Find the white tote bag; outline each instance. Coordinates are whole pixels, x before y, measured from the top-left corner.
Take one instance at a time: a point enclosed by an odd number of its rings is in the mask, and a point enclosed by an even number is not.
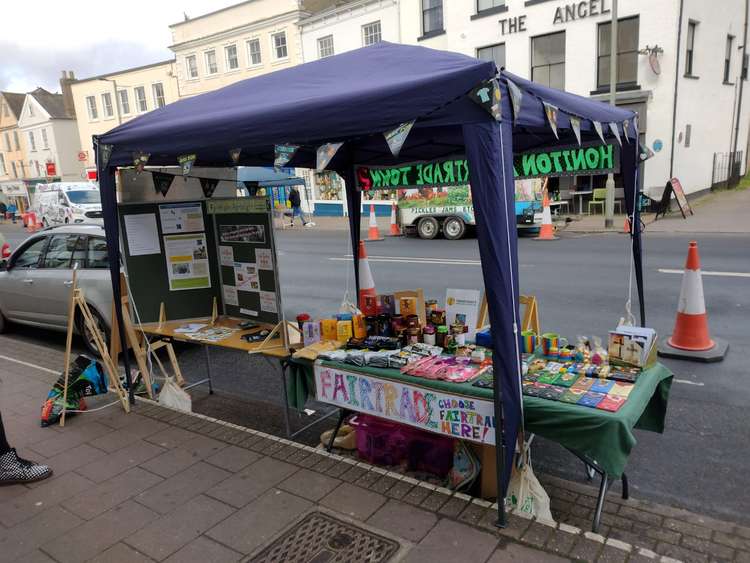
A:
[[[549,496],[541,485],[533,472],[530,454],[530,448],[524,448],[525,453],[518,453],[524,458],[520,470],[514,462],[507,494],[513,512],[528,518],[534,517],[539,521],[552,524],[554,520],[551,514]]]
[[[167,407],[187,412],[192,412],[192,403],[190,395],[185,391],[179,387],[172,377],[167,377],[158,398],[159,403]]]

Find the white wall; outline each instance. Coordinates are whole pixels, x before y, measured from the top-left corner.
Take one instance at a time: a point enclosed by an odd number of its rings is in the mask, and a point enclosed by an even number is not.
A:
[[[327,10],[300,22],[299,26],[301,30],[303,58],[305,63],[319,58],[318,45],[318,39],[329,35],[333,36],[335,55],[340,53],[364,47],[362,26],[379,21],[381,29],[381,41],[400,42],[400,32],[398,0],[359,0],[333,10]]]

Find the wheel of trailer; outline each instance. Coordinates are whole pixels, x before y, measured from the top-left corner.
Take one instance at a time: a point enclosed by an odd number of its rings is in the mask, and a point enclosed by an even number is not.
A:
[[[446,239],[451,240],[456,240],[461,239],[464,235],[466,230],[466,226],[463,220],[458,217],[448,217],[443,224],[443,233]]]
[[[439,227],[438,222],[435,218],[431,217],[424,217],[419,220],[417,228],[418,233],[420,238],[427,239],[434,239],[437,235],[439,231]]]

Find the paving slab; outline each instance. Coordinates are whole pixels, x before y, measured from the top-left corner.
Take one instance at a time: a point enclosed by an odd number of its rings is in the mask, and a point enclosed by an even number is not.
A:
[[[232,550],[204,536],[200,536],[167,559],[166,563],[232,563],[240,560],[243,556],[239,553]]]
[[[359,487],[347,483],[343,483],[322,499],[320,504],[354,519],[365,520],[371,516],[376,510],[386,502],[386,497]]]
[[[341,484],[340,480],[305,469],[301,469],[279,484],[278,488],[282,489],[311,501],[316,502],[320,500]]]
[[[494,551],[498,543],[497,537],[491,534],[480,531],[470,526],[446,519],[443,519],[422,539],[420,543],[407,554],[405,560],[410,563],[448,562],[463,561],[485,561]]]
[[[438,521],[438,517],[434,512],[420,509],[411,505],[394,500],[390,500],[373,514],[366,522],[375,527],[411,541],[417,544],[433,528]]]

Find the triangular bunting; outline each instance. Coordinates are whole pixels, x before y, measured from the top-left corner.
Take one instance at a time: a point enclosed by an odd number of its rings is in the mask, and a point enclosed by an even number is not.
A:
[[[199,178],[202,190],[205,198],[211,198],[219,182],[219,179],[207,178]]]
[[[622,146],[622,142],[619,129],[616,123],[614,122],[609,122],[609,127],[611,131],[616,138],[621,147]]]
[[[343,141],[338,143],[327,143],[318,147],[316,156],[317,158],[316,166],[317,170],[324,170],[333,158],[339,149],[343,145]]]
[[[291,161],[299,147],[298,145],[284,144],[279,145],[275,145],[275,153],[274,168],[280,168],[284,167]]]
[[[101,168],[106,168],[109,162],[113,148],[113,145],[109,144],[100,144],[99,147],[99,152],[101,160]]]
[[[512,107],[514,116],[514,120],[517,120],[520,115],[523,94],[519,87],[515,83],[510,80],[507,80],[507,84],[511,100]]]
[[[605,143],[604,135],[603,132],[602,123],[597,121],[592,121],[593,126],[596,131],[602,142],[603,143]]]
[[[133,154],[134,161],[134,165],[137,174],[141,173],[144,169],[147,162],[150,156],[150,153],[146,153],[139,151]]]
[[[235,165],[238,164],[241,152],[241,148],[233,148],[235,149],[230,149],[229,153],[232,161]]]
[[[188,176],[191,171],[196,158],[196,154],[190,154],[178,156],[178,162],[182,169],[182,173],[183,177]]]
[[[154,185],[155,191],[165,197],[171,186],[175,175],[165,173],[157,172],[152,172],[152,177]]]
[[[639,155],[640,161],[644,161],[649,159],[654,156],[655,153],[647,146],[643,144],[639,144]]]
[[[481,82],[469,92],[469,97],[492,116],[497,121],[501,121],[501,94],[499,85],[496,79],[490,79]]]
[[[558,108],[555,106],[546,102],[542,102],[544,106],[545,112],[546,115],[551,128],[557,139],[559,139],[559,136],[557,128],[557,124]]]
[[[403,123],[391,130],[384,132],[383,134],[393,156],[398,157],[403,146],[416,120],[411,120],[411,121]]]
[[[571,127],[577,139],[579,146],[581,145],[581,132],[580,128],[581,124],[581,120],[577,117],[571,116],[568,118],[570,119]]]
[[[626,119],[626,120],[623,121],[623,133],[625,140],[626,143],[629,143],[629,133],[630,121]]]

